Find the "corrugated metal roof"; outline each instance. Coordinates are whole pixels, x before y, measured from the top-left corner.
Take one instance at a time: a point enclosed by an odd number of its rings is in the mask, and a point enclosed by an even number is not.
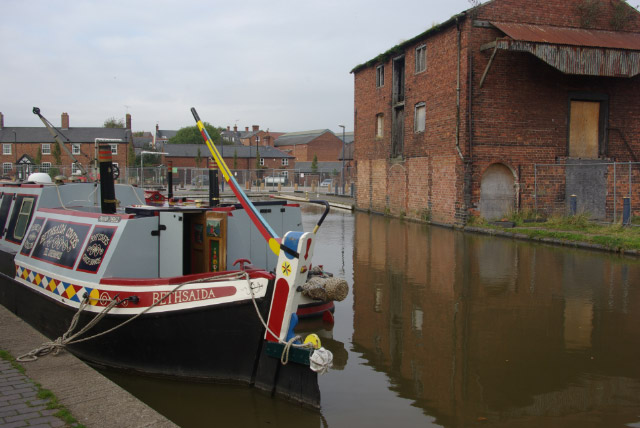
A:
[[[620,32],[562,27],[558,27],[543,25],[522,24],[510,23],[492,22],[493,25],[515,40],[542,43],[578,46],[633,50],[640,50],[640,33]]]

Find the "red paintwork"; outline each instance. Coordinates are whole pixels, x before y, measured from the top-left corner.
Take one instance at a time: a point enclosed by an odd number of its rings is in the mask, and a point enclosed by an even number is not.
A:
[[[280,278],[276,283],[272,303],[268,324],[269,330],[277,334],[279,334],[282,327],[290,287],[288,283],[284,278]],[[277,342],[279,338],[267,331],[267,340],[271,342]]]
[[[213,273],[211,272],[164,278],[118,278],[120,277],[102,278],[99,284],[110,285],[137,286],[168,285],[176,285],[183,282],[203,279],[231,273],[239,271],[225,271]],[[272,281],[276,276],[264,270],[256,269],[247,269],[246,271],[252,279],[257,278],[265,278]]]
[[[124,220],[134,218],[134,214],[108,214],[85,212],[72,210],[68,210],[53,208],[40,208],[37,212],[43,212],[48,213],[59,214],[67,216],[79,217],[92,218],[99,218],[103,216],[115,216],[119,217]]]

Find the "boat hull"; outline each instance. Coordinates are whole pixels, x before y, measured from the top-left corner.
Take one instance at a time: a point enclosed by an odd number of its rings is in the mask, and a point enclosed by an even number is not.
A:
[[[307,366],[291,363],[284,366],[276,359],[265,355],[264,328],[261,324],[252,301],[245,300],[227,304],[146,314],[116,330],[94,339],[68,346],[67,350],[90,364],[140,374],[205,382],[239,383],[253,385],[272,395],[276,394],[312,407],[319,407],[320,397],[316,374]],[[62,336],[67,330],[77,310],[28,287],[3,272],[0,275],[0,303],[52,340]],[[119,325],[132,315],[107,315],[85,336],[91,336]],[[270,282],[265,298],[255,299],[264,318],[269,307],[273,286]],[[94,317],[96,313],[82,312],[78,325],[80,329]],[[1,253],[0,264],[11,255]]]

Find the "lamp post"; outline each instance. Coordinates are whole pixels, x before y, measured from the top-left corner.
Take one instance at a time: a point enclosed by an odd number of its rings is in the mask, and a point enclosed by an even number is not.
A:
[[[345,154],[345,127],[344,125],[340,125],[338,126],[342,128],[342,162],[341,177],[342,193],[344,196],[345,192],[345,182],[344,178],[345,160],[344,158]]]

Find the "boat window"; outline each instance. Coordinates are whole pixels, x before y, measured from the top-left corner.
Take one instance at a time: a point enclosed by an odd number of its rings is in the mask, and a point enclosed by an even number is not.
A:
[[[22,240],[25,234],[27,227],[29,223],[29,219],[33,208],[34,198],[25,198],[22,202],[14,231],[13,236],[16,240]]]
[[[0,205],[0,236],[3,236],[7,218],[8,218],[11,205],[13,198],[14,194],[7,194],[5,193],[2,199],[2,203]]]
[[[5,239],[10,242],[20,245],[25,235],[33,214],[37,199],[37,195],[17,195],[15,198],[15,202],[13,205],[12,214],[7,226]]]

